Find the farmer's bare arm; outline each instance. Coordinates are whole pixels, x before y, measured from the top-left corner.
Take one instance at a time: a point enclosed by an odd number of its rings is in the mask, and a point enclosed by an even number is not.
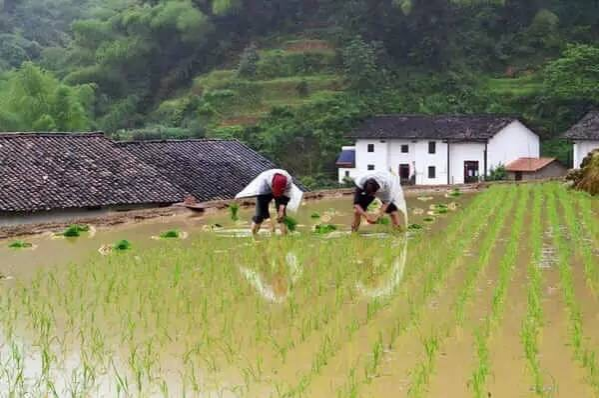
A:
[[[278,222],[282,222],[285,216],[286,205],[280,205],[278,209]]]

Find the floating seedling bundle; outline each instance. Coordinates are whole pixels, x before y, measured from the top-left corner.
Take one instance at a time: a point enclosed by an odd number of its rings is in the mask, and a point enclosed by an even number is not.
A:
[[[9,244],[9,248],[14,249],[30,249],[34,247],[35,246],[31,243],[25,241],[19,240],[18,240]]]
[[[90,227],[87,225],[74,224],[74,225],[69,226],[61,235],[65,237],[77,237],[81,236],[82,233],[90,231]]]
[[[314,232],[317,234],[322,234],[320,235],[328,234],[337,230],[337,226],[330,224],[319,224],[314,226]]]

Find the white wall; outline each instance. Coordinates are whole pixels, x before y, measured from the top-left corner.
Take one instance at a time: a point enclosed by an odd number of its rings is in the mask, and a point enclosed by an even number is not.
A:
[[[356,143],[356,169],[338,169],[340,182],[345,177],[345,170],[349,170],[352,176],[368,171],[368,165],[375,165],[375,171],[390,170],[398,174],[400,164],[409,164],[411,169],[411,175],[416,174],[416,185],[443,185],[448,183],[448,173],[450,184],[459,184],[464,183],[464,161],[479,161],[479,172],[481,177],[485,175],[484,143],[449,143],[451,165],[447,165],[448,149],[447,144],[440,140],[436,141],[436,154],[428,154],[428,146],[429,140],[385,140],[359,139]],[[521,157],[540,157],[540,141],[538,136],[518,121],[514,121],[493,137],[488,143],[487,172],[492,168],[502,164],[506,164]],[[428,179],[428,166],[434,166],[436,170],[436,178]],[[403,144],[410,145],[408,154],[401,153],[401,148]],[[375,148],[374,153],[367,153],[368,144],[374,144]]]
[[[450,143],[450,184],[464,184],[464,161],[479,161],[479,175],[484,177],[484,159],[485,143]]]
[[[375,165],[375,171],[387,170],[388,166],[387,164],[388,158],[388,143],[384,140],[369,140],[361,139],[356,142],[356,168],[358,173],[363,173],[368,171],[368,165]],[[368,144],[374,144],[375,148],[373,153],[367,152]]]
[[[358,173],[357,174],[356,168],[338,168],[338,182],[340,183],[344,183],[345,181],[346,176],[346,172],[349,173],[349,177],[353,179],[355,179]]]
[[[502,164],[504,165],[522,157],[527,157],[538,158],[540,155],[540,140],[538,136],[519,121],[514,121],[489,140],[488,147],[488,171]],[[481,174],[485,174],[483,169]]]
[[[396,173],[399,173],[399,164],[406,164],[410,165],[410,176],[414,174],[414,163],[416,159],[416,144],[410,140],[389,140],[388,143],[389,147],[388,154],[388,167]],[[402,153],[401,150],[402,145],[408,145],[408,153]]]
[[[580,168],[582,162],[587,155],[593,150],[599,148],[599,141],[575,141],[573,148],[573,154],[574,168]]]
[[[439,140],[430,140],[436,142],[436,154],[428,154],[428,148],[429,140],[419,140],[415,145],[416,153],[415,152],[416,170],[416,185],[440,185],[447,184],[448,165],[447,164],[447,144]],[[429,166],[434,166],[436,169],[436,178],[428,178],[428,170]]]

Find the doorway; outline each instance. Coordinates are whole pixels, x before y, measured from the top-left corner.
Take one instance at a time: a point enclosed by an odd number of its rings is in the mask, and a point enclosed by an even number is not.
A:
[[[480,174],[479,173],[479,162],[477,161],[465,161],[464,164],[464,182],[467,183],[475,183],[479,181]]]
[[[399,167],[399,175],[402,183],[408,183],[410,179],[410,165],[408,164],[400,164]]]
[[[515,181],[522,181],[523,179],[523,173],[520,171],[519,171],[515,173]]]

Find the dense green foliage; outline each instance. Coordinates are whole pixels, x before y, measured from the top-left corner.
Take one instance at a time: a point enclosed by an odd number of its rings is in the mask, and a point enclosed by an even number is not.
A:
[[[508,113],[521,115],[544,137],[544,152],[568,160],[568,149],[561,141],[553,139],[591,107],[599,105],[599,4],[594,0],[505,0],[501,1],[419,0],[163,0],[0,0],[0,130],[68,130],[101,129],[120,138],[193,137],[204,136],[233,137],[243,140],[301,176],[310,176],[316,186],[330,178],[339,146],[344,143],[342,134],[363,118],[376,113],[405,112],[434,113]]]

